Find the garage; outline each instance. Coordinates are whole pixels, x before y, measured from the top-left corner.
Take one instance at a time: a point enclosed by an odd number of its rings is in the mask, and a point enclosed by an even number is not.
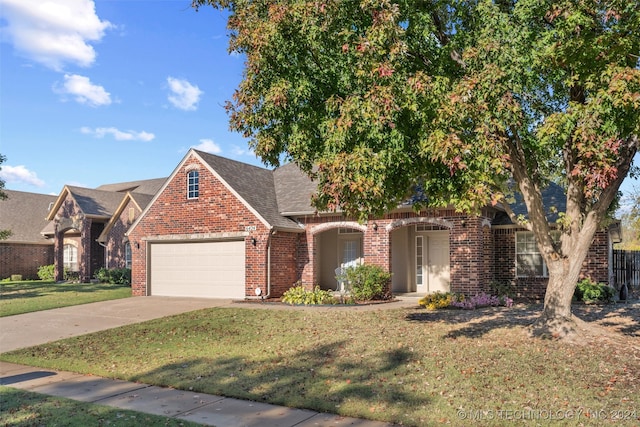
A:
[[[245,245],[244,240],[238,241],[221,241],[166,243],[151,243],[150,248],[150,285],[149,294],[159,296],[201,297],[216,298],[245,298]]]

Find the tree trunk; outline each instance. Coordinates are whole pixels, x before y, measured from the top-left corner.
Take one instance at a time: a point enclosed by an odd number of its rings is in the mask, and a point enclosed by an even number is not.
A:
[[[581,267],[588,252],[589,246],[577,245],[572,256],[546,262],[549,273],[549,280],[545,295],[543,311],[539,319],[531,326],[530,331],[533,335],[548,338],[564,338],[577,334],[576,319],[572,317],[571,308],[575,288],[580,276]]]

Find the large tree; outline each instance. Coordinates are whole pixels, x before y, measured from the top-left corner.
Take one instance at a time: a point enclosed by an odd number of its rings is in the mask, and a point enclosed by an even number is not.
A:
[[[0,201],[5,200],[8,198],[7,194],[3,191],[5,187],[5,182],[0,177]],[[5,240],[10,237],[12,233],[11,230],[0,230],[0,240]],[[6,161],[6,157],[4,155],[0,154],[0,172],[2,169],[1,165]]]
[[[320,0],[316,1],[218,0],[193,0],[194,8],[209,5],[229,11],[230,49],[246,56],[244,79],[227,106],[232,128],[244,134],[257,154],[267,163],[275,166],[283,159],[294,161],[320,184],[314,202],[318,209],[341,209],[362,218],[391,210],[418,188],[428,196],[423,203],[435,206],[452,205],[461,210],[473,212],[489,203],[503,207],[514,222],[533,232],[550,275],[541,324],[565,328],[571,317],[571,300],[580,270],[596,231],[602,225],[638,150],[640,129],[640,8],[637,2],[625,0],[474,0]],[[566,189],[566,209],[557,223],[550,223],[541,193],[552,179]],[[521,195],[529,214],[517,217],[511,208],[515,192]],[[562,232],[558,241],[551,231],[557,228]]]

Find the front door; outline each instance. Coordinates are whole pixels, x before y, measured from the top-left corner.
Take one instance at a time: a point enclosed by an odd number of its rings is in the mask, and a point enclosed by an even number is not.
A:
[[[450,268],[449,245],[449,231],[431,231],[416,235],[416,279],[417,291],[431,293],[439,291],[446,292],[450,292]]]

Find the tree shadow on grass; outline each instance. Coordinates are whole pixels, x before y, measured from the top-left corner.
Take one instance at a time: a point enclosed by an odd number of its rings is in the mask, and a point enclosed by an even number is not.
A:
[[[444,337],[454,339],[459,337],[476,338],[481,338],[492,330],[506,328],[526,328],[532,325],[540,316],[542,309],[542,304],[529,305],[521,304],[510,308],[502,307],[490,307],[473,310],[463,310],[447,309],[432,311],[420,310],[407,314],[406,319],[411,322],[443,322],[450,325],[460,324],[460,328],[449,331]],[[636,337],[640,336],[640,303],[632,304],[617,304],[595,305],[573,304],[572,309],[573,315],[579,319],[628,336]]]
[[[117,285],[106,283],[76,283],[72,284],[66,283],[61,284],[37,285],[18,287],[6,290],[4,288],[0,293],[0,299],[5,300],[30,299],[30,298],[45,297],[52,294],[67,293],[90,293],[98,291],[110,290],[114,290],[118,288],[131,287],[127,285]]]
[[[341,362],[345,357],[337,357],[347,342],[341,341],[317,347],[312,350],[300,351],[286,357],[272,356],[259,363],[248,361],[242,357],[223,357],[199,358],[166,365],[133,377],[135,381],[218,395],[318,411],[365,418],[370,416],[370,408],[377,406],[420,406],[428,404],[430,399],[404,388],[401,381],[382,381],[386,373],[392,371],[409,359],[409,353],[402,350],[391,350],[369,358],[361,358],[357,356],[347,362]]]

